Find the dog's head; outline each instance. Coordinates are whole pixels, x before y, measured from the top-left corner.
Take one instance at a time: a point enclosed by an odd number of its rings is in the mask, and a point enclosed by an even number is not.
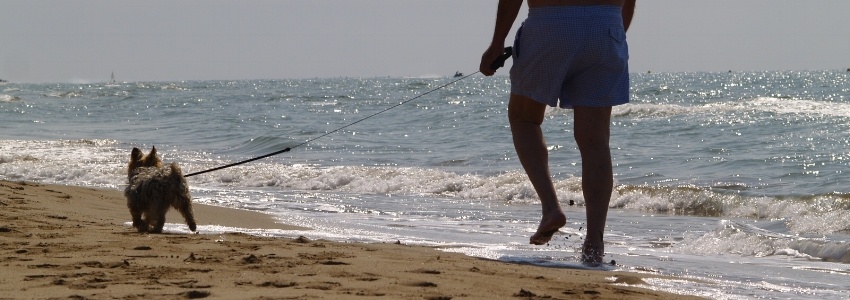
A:
[[[138,148],[133,148],[131,152],[130,161],[128,165],[128,177],[132,177],[136,169],[142,167],[162,167],[162,162],[158,155],[157,156],[156,148],[152,147],[151,151],[146,155]]]

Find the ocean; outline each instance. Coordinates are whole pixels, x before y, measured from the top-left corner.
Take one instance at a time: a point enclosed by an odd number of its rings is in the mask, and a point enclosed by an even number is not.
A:
[[[585,220],[580,184],[581,161],[572,136],[572,111],[549,108],[543,127],[549,147],[551,172],[570,223],[546,246],[527,245],[541,215],[538,200],[514,153],[507,118],[509,77],[473,75],[437,90],[457,77],[320,78],[309,79],[91,83],[0,83],[0,179],[123,190],[126,185],[126,166],[131,148],[157,149],[165,162],[178,161],[186,175],[293,147],[291,151],[252,162],[187,178],[195,202],[265,212],[288,224],[313,228],[302,232],[199,226],[201,233],[214,234],[230,231],[285,238],[303,236],[334,241],[423,245],[482,258],[566,268],[592,268],[577,261]],[[648,288],[720,299],[847,299],[850,286],[850,72],[837,71],[791,71],[631,74],[632,103],[613,108],[611,140],[615,179],[606,237],[606,260],[615,260],[616,265],[597,268],[676,276],[682,280],[649,279]],[[175,212],[170,212],[167,232],[189,232]]]

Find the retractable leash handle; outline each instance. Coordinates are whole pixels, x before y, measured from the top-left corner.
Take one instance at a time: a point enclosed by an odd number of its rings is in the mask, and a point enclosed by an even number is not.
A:
[[[504,50],[503,54],[498,57],[490,66],[493,71],[495,71],[501,67],[504,66],[505,61],[512,56],[512,47],[506,47]]]

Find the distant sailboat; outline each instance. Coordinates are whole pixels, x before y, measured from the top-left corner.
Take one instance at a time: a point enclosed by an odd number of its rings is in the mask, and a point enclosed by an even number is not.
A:
[[[110,83],[113,84],[115,84],[116,83],[114,75],[114,70],[111,74],[111,79]]]

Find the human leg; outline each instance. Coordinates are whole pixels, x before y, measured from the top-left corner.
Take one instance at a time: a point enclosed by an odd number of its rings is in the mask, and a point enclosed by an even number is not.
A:
[[[609,203],[613,187],[613,174],[611,157],[609,145],[611,107],[575,107],[574,111],[575,117],[574,134],[582,159],[582,188],[586,205],[587,227],[587,233],[583,247],[582,260],[587,262],[601,263],[604,253],[603,233],[605,228]]]
[[[520,95],[511,94],[508,114],[515,148],[520,161],[541,201],[542,211],[542,218],[536,233],[530,239],[531,244],[541,245],[547,243],[555,232],[566,224],[566,217],[560,206],[551,177],[548,164],[548,153],[540,126],[543,120],[546,105]]]

